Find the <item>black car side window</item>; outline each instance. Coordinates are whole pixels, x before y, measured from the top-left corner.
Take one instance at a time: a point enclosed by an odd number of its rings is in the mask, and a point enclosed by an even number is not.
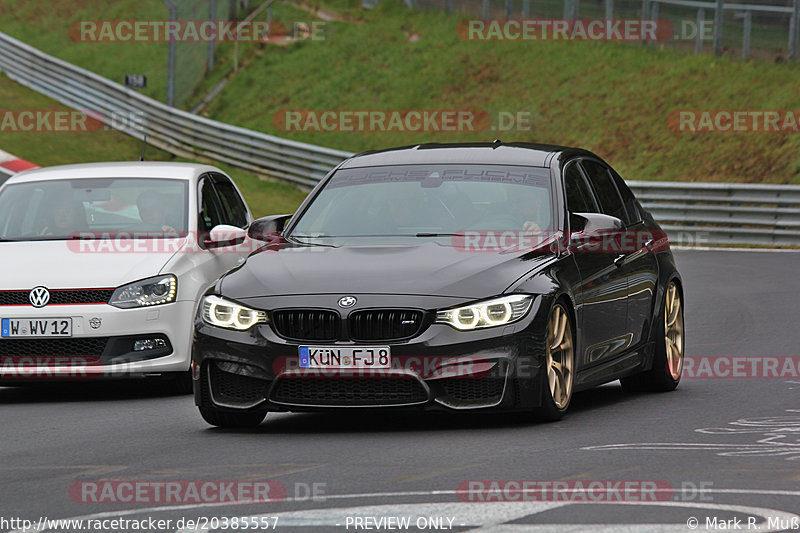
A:
[[[248,224],[247,210],[242,199],[231,181],[226,177],[219,174],[214,174],[214,186],[218,194],[226,223],[241,228],[245,228]]]
[[[585,212],[594,213],[598,212],[595,200],[590,189],[578,167],[577,163],[572,162],[567,164],[564,174],[564,184],[567,206],[569,213],[576,213]]]
[[[581,165],[585,172],[595,192],[600,204],[603,213],[616,217],[622,220],[626,225],[630,224],[630,220],[624,206],[623,201],[607,168],[598,162],[591,160],[582,160]]]
[[[611,168],[611,174],[615,184],[622,198],[624,206],[630,220],[630,224],[634,224],[641,221],[642,218],[638,203],[633,193],[621,177]]]
[[[224,223],[218,198],[210,179],[206,178],[200,182],[199,188],[200,198],[200,210],[198,222],[199,229],[202,231],[209,231],[216,226]]]

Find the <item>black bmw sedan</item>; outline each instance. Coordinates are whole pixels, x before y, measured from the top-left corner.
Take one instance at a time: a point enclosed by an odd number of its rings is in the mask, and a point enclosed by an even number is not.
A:
[[[250,236],[265,242],[239,267],[220,278],[202,300],[197,314],[192,367],[195,401],[205,421],[216,426],[258,425],[269,411],[309,411],[362,408],[521,412],[532,419],[553,420],[563,417],[575,392],[619,379],[626,390],[667,392],[679,385],[684,355],[682,285],[666,236],[613,169],[590,151],[556,146],[497,142],[476,144],[428,144],[364,153],[346,160],[326,176],[293,215],[266,217],[251,225]]]

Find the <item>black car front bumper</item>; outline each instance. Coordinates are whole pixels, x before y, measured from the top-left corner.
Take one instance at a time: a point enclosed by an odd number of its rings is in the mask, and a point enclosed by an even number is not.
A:
[[[192,355],[195,381],[195,404],[213,405],[216,409],[236,411],[313,411],[342,408],[403,408],[452,411],[465,410],[525,410],[538,406],[541,396],[539,371],[544,365],[544,336],[546,317],[541,317],[542,296],[536,298],[528,314],[518,322],[504,326],[468,331],[459,331],[445,324],[433,323],[433,312],[425,311],[426,321],[420,332],[412,338],[400,341],[355,342],[341,339],[331,342],[291,340],[278,335],[273,324],[261,324],[243,332],[220,329],[197,319]],[[299,347],[304,345],[349,346],[390,346],[392,368],[377,370],[312,370],[299,368]]]

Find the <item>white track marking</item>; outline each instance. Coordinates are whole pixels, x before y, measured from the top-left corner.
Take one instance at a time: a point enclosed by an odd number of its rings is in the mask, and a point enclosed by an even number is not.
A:
[[[139,514],[186,510],[209,509],[219,507],[252,504],[251,502],[243,501],[241,502],[220,502],[200,504],[191,504],[153,507],[103,512],[65,518],[62,520],[80,520],[97,519],[130,516]],[[455,496],[467,492],[449,489],[445,490],[415,491],[326,495],[326,500],[344,500],[381,498]],[[735,488],[727,489],[709,488],[711,489],[695,489],[704,494],[753,495],[800,497],[800,490],[746,489],[739,489]],[[698,507],[702,504],[688,502],[674,501],[667,502],[651,502],[659,505],[688,506]],[[8,533],[30,533],[31,530],[12,530]],[[606,502],[613,503],[631,505],[637,502]],[[282,501],[289,502],[296,501],[292,498],[288,498]],[[716,507],[723,511],[724,505],[720,504]],[[454,502],[446,502],[438,505],[446,505]],[[516,505],[521,505],[523,502],[512,502]],[[479,505],[486,506],[487,502]],[[541,502],[528,502],[532,503],[543,503]],[[622,526],[618,524],[614,527]]]
[[[766,253],[772,252],[783,253],[800,253],[800,250],[796,249],[774,248],[747,248],[725,247],[715,247],[693,246],[670,245],[670,248],[674,250],[685,251],[710,251],[733,252],[755,252]]]
[[[574,504],[631,505],[655,506],[717,512],[730,512],[763,518],[755,523],[753,528],[763,532],[781,531],[780,527],[769,527],[767,519],[772,519],[779,523],[792,523],[792,519],[800,522],[800,516],[779,510],[752,506],[671,501],[661,502],[481,502],[405,504],[396,504],[320,509],[272,513],[264,516],[277,517],[281,527],[345,527],[347,518],[368,517],[379,519],[383,517],[400,517],[409,519],[412,530],[416,530],[417,519],[436,518],[452,518],[452,527],[471,527],[470,531],[478,533],[500,533],[565,531],[620,532],[687,532],[686,522],[674,523],[646,523],[630,524],[622,523],[600,524],[590,523],[572,524],[564,523],[506,524],[509,522],[557,508]],[[703,526],[699,528],[705,530],[705,512],[698,519]],[[687,513],[687,519],[693,514]]]

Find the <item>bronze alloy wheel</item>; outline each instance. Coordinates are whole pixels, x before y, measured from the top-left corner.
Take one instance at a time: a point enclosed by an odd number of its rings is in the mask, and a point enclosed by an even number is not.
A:
[[[546,355],[547,359],[547,379],[552,400],[558,409],[564,409],[569,403],[572,394],[574,352],[573,339],[570,322],[566,311],[561,304],[555,304],[548,323]]]
[[[665,323],[666,363],[668,371],[673,380],[678,380],[681,376],[684,354],[684,340],[683,331],[684,327],[683,310],[680,293],[674,281],[669,284],[666,294],[664,316]]]

